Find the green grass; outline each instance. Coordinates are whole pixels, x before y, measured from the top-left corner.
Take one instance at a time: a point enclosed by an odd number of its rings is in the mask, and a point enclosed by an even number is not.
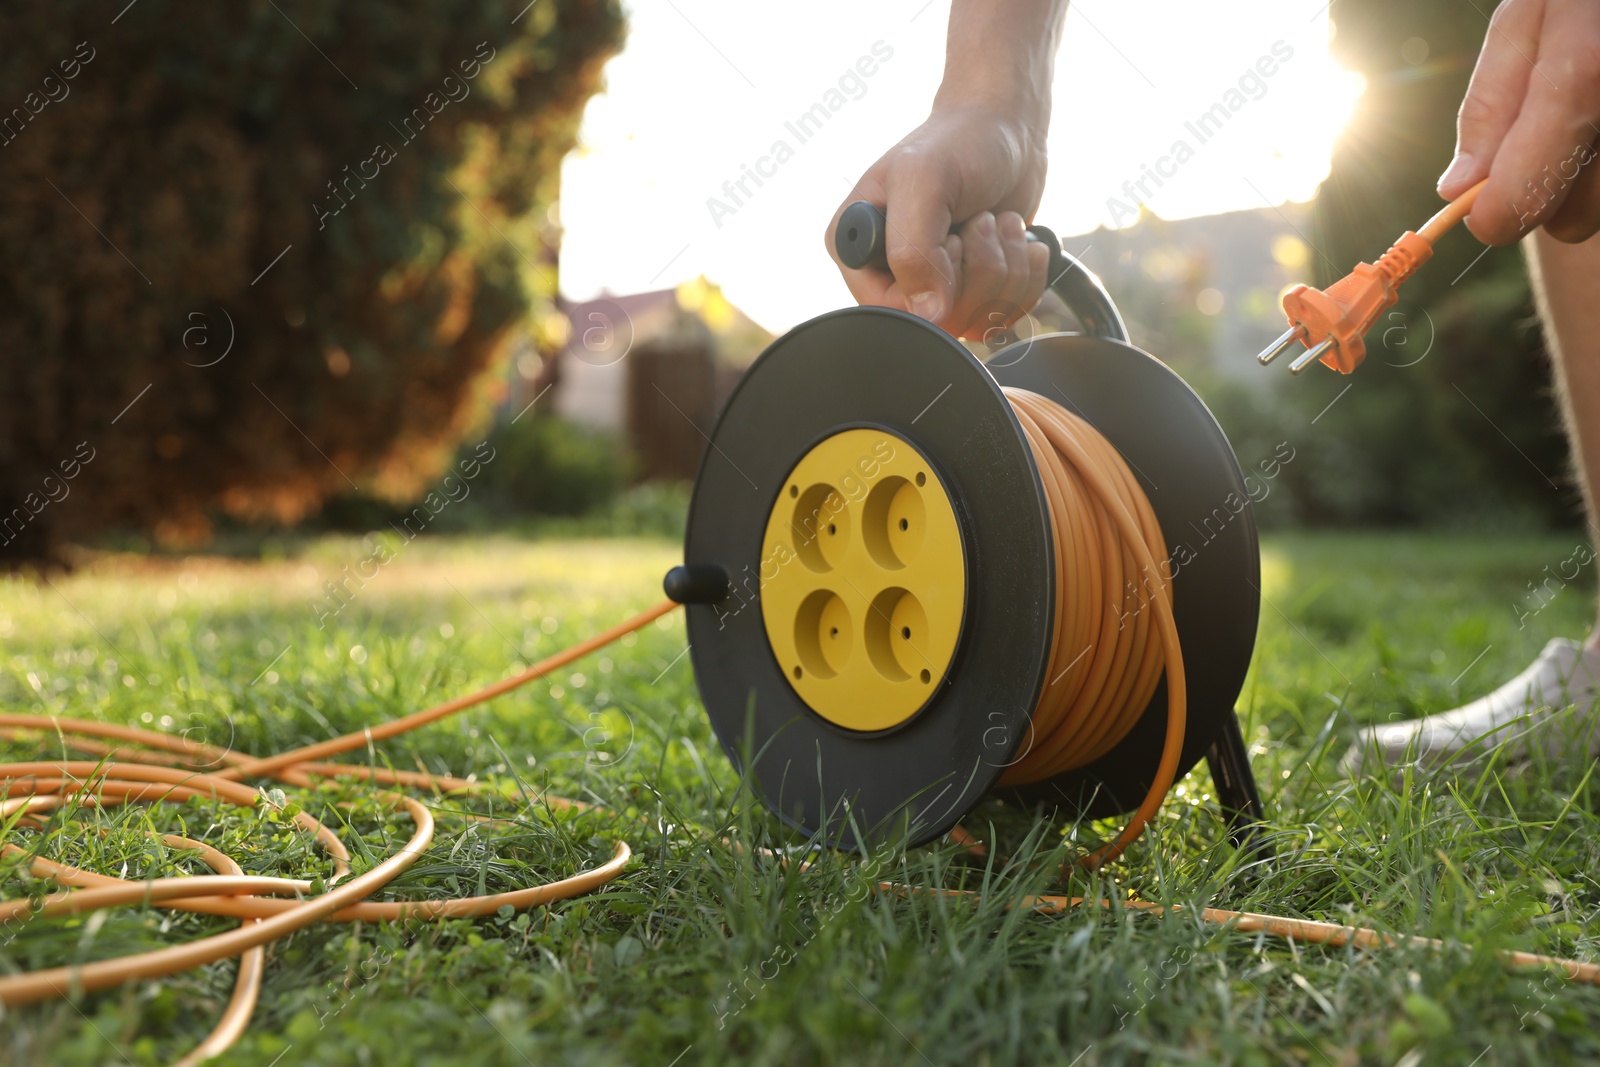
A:
[[[1276,834],[1277,860],[1252,866],[1228,845],[1203,770],[1181,786],[1155,830],[1100,876],[1055,873],[1079,843],[1113,827],[1064,825],[985,802],[965,824],[997,844],[988,866],[942,846],[784,867],[724,842],[793,843],[746,795],[703,720],[676,615],[550,679],[354,758],[467,774],[604,803],[612,811],[558,818],[511,789],[464,805],[513,820],[486,830],[441,810],[439,840],[387,895],[442,896],[515,888],[599,861],[621,837],[637,854],[624,876],[599,892],[524,915],[406,926],[320,925],[272,946],[261,1005],[246,1037],[220,1063],[273,1064],[1074,1063],[1437,1063],[1592,1062],[1600,1052],[1600,991],[1504,970],[1492,952],[1507,947],[1600,958],[1599,801],[1585,761],[1507,765],[1405,786],[1345,783],[1334,765],[1357,725],[1442,710],[1487,690],[1526,664],[1549,636],[1581,634],[1593,615],[1588,573],[1519,628],[1527,588],[1572,555],[1572,538],[1486,539],[1367,535],[1277,537],[1266,546],[1263,620],[1254,669],[1239,703]],[[0,708],[138,723],[262,754],[375,722],[481,685],[653,602],[676,547],[661,541],[523,542],[465,537],[412,544],[321,630],[309,605],[321,580],[369,554],[355,540],[318,540],[277,561],[103,557],[71,577],[0,583]],[[212,1024],[231,990],[233,963],[0,1017],[0,1061],[13,1064],[161,1063],[187,1051]],[[205,836],[255,872],[325,878],[329,864],[274,818],[193,804],[58,813],[47,831],[13,830],[11,838],[46,855],[135,878],[201,870],[193,856],[153,843],[150,829]],[[1304,947],[1118,909],[1047,918],[1007,907],[1017,896],[1046,889],[1356,921],[1452,941],[1445,953]],[[0,938],[3,971],[112,956],[229,928],[226,920],[131,908],[95,918],[32,921]],[[336,824],[363,867],[402,844],[409,829],[353,788],[286,796]],[[983,900],[867,894],[872,878],[984,889]],[[0,895],[45,892],[14,860],[2,860]],[[55,758],[57,742],[0,742],[5,758]]]

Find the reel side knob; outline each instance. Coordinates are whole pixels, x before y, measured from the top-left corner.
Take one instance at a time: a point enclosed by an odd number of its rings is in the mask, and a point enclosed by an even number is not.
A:
[[[729,580],[724,568],[716,564],[687,564],[675,566],[668,571],[663,580],[663,589],[667,597],[680,604],[712,604],[725,599],[729,594]]]

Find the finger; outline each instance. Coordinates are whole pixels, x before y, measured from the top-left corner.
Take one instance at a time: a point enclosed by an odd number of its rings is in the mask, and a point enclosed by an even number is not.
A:
[[[1006,309],[1004,325],[1009,325],[1033,307],[1029,297],[1031,266],[1031,258],[1025,225],[1021,215],[1014,212],[1005,212],[996,217],[1007,265],[1007,275],[1000,297]]]
[[[1522,108],[1494,158],[1488,182],[1468,218],[1468,226],[1479,239],[1491,244],[1504,244],[1519,238],[1555,215],[1569,195],[1598,132],[1595,120],[1600,114],[1600,69],[1592,57],[1600,54],[1600,20],[1557,13],[1569,0],[1549,0],[1546,23]]]
[[[991,346],[998,340],[1005,344],[1008,327],[1025,313],[1030,305],[1021,304],[1027,292],[1030,266],[1026,234],[1020,214],[1005,212],[995,217],[995,247],[1004,269],[997,273],[993,284],[982,292],[964,290],[960,305],[967,319],[962,337]]]
[[[875,268],[856,270],[845,267],[839,260],[835,239],[836,230],[842,214],[850,204],[863,199],[880,206],[886,202],[886,193],[881,176],[881,162],[869,169],[855,185],[833,214],[823,235],[826,251],[838,269],[853,298],[860,304],[898,307],[905,310],[906,305],[894,284],[894,277],[889,271]]]
[[[1029,309],[1036,307],[1050,281],[1049,274],[1051,259],[1049,248],[1043,242],[1030,242],[1027,247],[1028,257],[1028,288],[1022,304]]]
[[[955,336],[964,336],[981,319],[983,311],[1000,296],[1006,281],[1007,267],[995,217],[991,212],[984,211],[975,215],[961,226],[962,252],[960,263],[960,288],[952,309],[942,324]]]
[[[1458,135],[1455,156],[1437,183],[1440,194],[1451,200],[1486,176],[1503,140],[1516,119],[1532,76],[1546,0],[1508,0],[1493,11],[1483,46],[1458,115]]]
[[[1545,231],[1556,240],[1570,244],[1582,243],[1600,231],[1600,166],[1595,165],[1595,150],[1591,145],[1588,153],[1579,159],[1580,170],[1566,199],[1545,224]]]
[[[975,310],[964,337],[980,343],[992,353],[1016,339],[1011,328],[1034,306],[1042,289],[1049,259],[1047,250],[1037,242],[1029,241],[1021,216],[1014,212],[1004,212],[996,217],[999,242],[1006,262],[1006,274],[998,294]],[[1035,274],[1039,288],[1034,288]]]
[[[944,322],[954,306],[957,287],[957,267],[945,247],[951,226],[951,201],[957,181],[954,175],[944,173],[941,164],[922,155],[900,156],[886,178],[886,242],[888,266],[906,308],[930,321]]]

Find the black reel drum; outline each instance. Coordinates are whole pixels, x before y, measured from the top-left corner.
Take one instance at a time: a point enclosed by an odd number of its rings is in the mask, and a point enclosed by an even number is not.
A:
[[[693,487],[682,566],[667,575],[667,593],[686,605],[690,653],[699,690],[721,745],[773,812],[794,828],[849,847],[902,831],[919,844],[950,831],[1020,756],[1048,671],[1054,620],[1055,558],[1047,500],[1035,460],[1002,386],[1030,389],[1086,419],[1120,452],[1149,498],[1171,551],[1172,598],[1188,682],[1188,716],[1179,777],[1207,756],[1222,805],[1240,829],[1263,815],[1233,706],[1249,668],[1259,613],[1259,551],[1244,478],[1228,441],[1200,398],[1164,363],[1128,343],[1122,320],[1097,278],[1061,250],[1048,230],[1034,229],[1052,250],[1051,284],[1088,332],[1048,334],[1006,346],[983,363],[941,328],[900,311],[865,306],[822,315],[776,340],[747,371],[718,419]],[[1137,808],[1154,779],[1167,718],[1165,681],[1133,728],[1111,751],[1084,767],[1002,793],[1007,799],[1095,819]],[[882,213],[857,203],[841,219],[837,241],[847,266],[881,257]]]

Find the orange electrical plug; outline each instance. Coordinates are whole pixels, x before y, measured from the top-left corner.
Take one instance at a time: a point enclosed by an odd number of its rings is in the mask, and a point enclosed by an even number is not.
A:
[[[1469,212],[1486,179],[1446,206],[1418,231],[1408,231],[1375,263],[1363,263],[1326,290],[1318,290],[1302,284],[1292,287],[1281,300],[1290,328],[1257,357],[1262,366],[1270,363],[1299,342],[1307,348],[1290,365],[1291,373],[1298,374],[1318,360],[1343,374],[1350,374],[1365,358],[1364,336],[1381,314],[1397,302],[1399,285],[1432,256],[1435,242]]]

